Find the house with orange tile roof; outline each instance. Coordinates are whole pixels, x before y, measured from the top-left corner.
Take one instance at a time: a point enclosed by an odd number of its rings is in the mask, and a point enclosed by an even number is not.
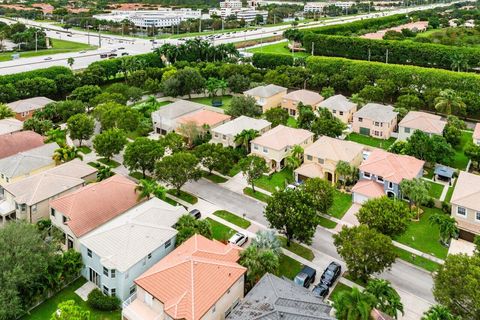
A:
[[[477,123],[475,126],[475,127],[472,138],[473,139],[473,143],[480,145],[480,123]]]
[[[241,248],[231,244],[226,245],[215,240],[210,240],[197,234],[186,241],[151,268],[135,280],[137,291],[135,295],[124,303],[122,315],[125,320],[151,320],[158,319],[193,320],[223,320],[240,301],[244,295],[244,276],[246,272],[246,268],[238,264]]]
[[[307,130],[288,127],[283,125],[279,125],[274,128],[266,132],[261,136],[256,138],[251,141],[251,155],[259,156],[265,159],[268,167],[274,171],[280,171],[284,166],[284,159],[289,156],[294,146],[299,145],[304,149],[313,143],[314,135],[313,133]]]
[[[139,203],[136,191],[136,183],[121,175],[117,174],[107,179],[97,183],[91,183],[75,191],[50,201],[50,217],[52,224],[64,233],[65,237],[65,245],[67,249],[73,248],[79,252],[80,248],[78,239],[135,206]]]
[[[231,116],[225,114],[210,110],[202,109],[195,112],[179,117],[177,120],[179,127],[189,124],[193,124],[197,126],[200,130],[204,128],[212,129],[221,125],[227,122],[231,119]],[[181,129],[176,131],[181,134]]]
[[[442,135],[447,122],[441,119],[441,116],[436,115],[424,112],[414,111],[410,111],[400,122],[398,125],[398,140],[403,141],[407,140],[413,133],[414,131],[419,130],[429,135]]]
[[[301,90],[297,90],[289,93],[284,96],[281,103],[282,108],[288,111],[289,115],[294,117],[298,116],[299,111],[297,106],[301,103],[304,105],[310,105],[314,111],[318,106],[324,99],[319,93],[308,90],[302,89]]]
[[[360,179],[352,189],[353,195],[353,201],[360,204],[371,198],[381,197],[386,195],[390,197],[401,197],[400,182],[405,179],[410,180],[416,178],[421,178],[423,175],[423,167],[425,162],[417,159],[411,156],[394,154],[376,148],[359,167],[359,175]]]
[[[0,135],[0,159],[8,157],[17,154],[17,153],[27,151],[44,145],[44,137],[32,131],[21,131]]]
[[[473,242],[475,236],[480,234],[480,176],[466,172],[461,171],[457,179],[455,187],[451,199],[451,214],[457,222],[457,225],[460,231],[459,238],[472,242]]]

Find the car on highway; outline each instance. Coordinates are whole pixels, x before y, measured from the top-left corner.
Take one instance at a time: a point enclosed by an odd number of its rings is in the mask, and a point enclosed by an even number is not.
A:
[[[125,47],[119,47],[118,50],[125,50]]]
[[[43,59],[46,61],[48,61],[54,59],[51,57],[47,57]]]
[[[109,56],[105,53],[101,53],[103,54],[100,54],[100,58],[106,58]]]
[[[67,34],[67,37],[72,37],[72,34]]]
[[[127,56],[130,54],[128,52],[125,52],[121,53],[121,56]]]
[[[314,286],[312,292],[315,296],[323,299],[328,295],[329,291],[329,287],[321,282]]]
[[[330,287],[334,284],[336,280],[341,274],[341,265],[335,262],[331,262],[324,271],[321,277],[320,282]]]
[[[294,279],[294,283],[303,287],[308,288],[315,280],[316,274],[316,270],[310,267],[306,266],[305,265],[299,273],[298,273]]]
[[[195,218],[196,220],[197,218],[197,220],[201,218],[201,213],[198,209],[194,209],[190,211],[189,214]]]
[[[248,237],[246,235],[239,232],[238,232],[232,236],[229,240],[229,243],[236,245],[241,247],[243,245],[248,241]]]
[[[79,52],[80,54],[87,53],[85,52],[87,51],[83,50]]]
[[[116,57],[119,56],[115,53],[109,53],[108,56],[110,58]]]

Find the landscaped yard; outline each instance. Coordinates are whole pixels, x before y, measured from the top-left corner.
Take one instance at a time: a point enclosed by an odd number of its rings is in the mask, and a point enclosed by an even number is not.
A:
[[[191,204],[194,204],[198,202],[198,198],[197,197],[186,192],[182,190],[176,191],[178,190],[172,189],[171,189],[166,192],[182,200]]]
[[[257,191],[253,192],[253,189],[249,187],[247,187],[243,189],[243,193],[258,200],[263,202],[267,202],[271,197],[268,195],[262,192],[255,190]]]
[[[212,213],[215,215],[223,219],[240,227],[241,228],[246,229],[251,225],[250,221],[247,220],[226,210],[219,210]]]
[[[332,206],[328,212],[329,215],[336,218],[341,219],[351,206],[352,204],[352,196],[349,194],[342,192],[338,190],[335,190],[334,198]]]
[[[286,238],[282,236],[277,236],[280,241],[282,245],[282,247],[310,261],[314,260],[314,254],[312,250],[305,246],[296,242],[291,241],[290,247],[287,246],[287,238]]]
[[[455,188],[457,180],[455,180],[454,184],[450,187],[449,188],[447,192],[446,196],[444,200],[446,202],[450,202],[451,200],[451,198],[453,194],[453,192]]]
[[[112,159],[109,160],[105,158],[101,158],[97,160],[99,162],[112,168],[116,168],[116,167],[120,166],[120,163]]]
[[[352,288],[342,283],[338,282],[337,283],[334,288],[334,290],[329,294],[331,295],[327,298],[332,301],[333,301],[338,294],[345,291],[348,292],[352,290]]]
[[[272,193],[278,190],[282,190],[290,183],[294,180],[292,171],[286,168],[278,172],[276,172],[268,176],[264,176],[260,178],[255,181],[255,186],[263,189],[268,191]]]
[[[290,116],[287,121],[287,126],[289,127],[296,128],[298,127],[298,123],[296,119],[294,117]]]
[[[462,131],[462,135],[460,144],[455,148],[455,152],[454,159],[452,166],[453,167],[461,170],[465,170],[469,160],[467,156],[464,154],[464,150],[468,142],[472,140],[472,135],[473,135],[472,131]]]
[[[220,100],[221,98],[223,105],[219,108],[223,109],[227,109],[230,105],[230,101],[231,103],[232,96],[228,95],[222,95],[224,96],[219,96],[215,97],[215,100]],[[195,102],[202,104],[210,106],[212,106],[212,97],[202,97],[200,98],[193,98],[189,100]]]
[[[328,229],[332,229],[336,227],[337,225],[337,223],[331,220],[324,217],[319,217],[319,222],[320,226],[321,226]]]
[[[278,276],[282,277],[283,276],[289,279],[293,280],[298,273],[299,273],[302,268],[302,264],[296,260],[285,255],[286,254],[281,254],[280,257],[280,265],[278,273]]]
[[[208,171],[204,171],[203,176],[205,178],[215,183],[223,183],[227,181],[225,178],[214,173],[209,173]]]
[[[347,136],[346,140],[354,141],[355,142],[366,145],[379,148],[385,149],[385,150],[389,148],[396,140],[395,138],[391,138],[387,140],[374,138],[374,137],[367,136],[352,132]]]
[[[416,249],[441,259],[446,259],[448,249],[440,244],[439,239],[439,229],[437,225],[430,224],[429,219],[430,216],[436,213],[445,214],[440,209],[421,207],[424,211],[420,218],[420,221],[411,221],[405,233],[401,236],[396,238],[395,240]]]
[[[74,291],[86,283],[86,279],[82,278],[77,279],[77,280],[54,296],[43,303],[34,309],[32,311],[30,315],[26,315],[20,319],[25,320],[46,320],[50,319],[52,314],[57,310],[57,305],[61,302],[68,300],[75,300],[76,304],[82,308],[90,311],[90,320],[121,320],[121,312],[120,310],[113,312],[102,312],[91,309]]]
[[[79,149],[78,150],[84,154],[85,154],[85,155],[90,153],[93,151],[87,146],[82,146],[77,148]]]
[[[431,272],[435,271],[439,268],[439,264],[430,260],[417,255],[411,253],[402,249],[395,247],[395,249],[394,250],[398,257],[399,258]]]
[[[436,199],[440,199],[440,197],[444,188],[444,185],[429,181],[427,181],[427,182],[429,186],[429,195],[434,198]]]
[[[286,54],[292,55],[292,52],[287,48],[288,42],[279,42],[281,43],[277,43],[263,46],[249,49],[248,48],[247,52],[256,53],[261,53],[261,52],[265,53]],[[298,57],[306,57],[311,55],[305,52],[294,52],[293,56]]]
[[[206,220],[210,223],[212,230],[212,235],[214,239],[221,241],[228,241],[229,238],[234,234],[235,234],[235,231],[227,226],[210,218],[206,218]]]

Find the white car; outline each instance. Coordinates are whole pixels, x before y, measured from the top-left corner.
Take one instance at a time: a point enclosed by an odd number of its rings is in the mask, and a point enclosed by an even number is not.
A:
[[[245,244],[248,240],[248,237],[245,235],[241,233],[238,232],[232,236],[229,240],[229,243],[239,246],[241,246]]]

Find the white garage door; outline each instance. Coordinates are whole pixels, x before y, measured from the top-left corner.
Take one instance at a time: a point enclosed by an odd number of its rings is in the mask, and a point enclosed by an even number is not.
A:
[[[364,195],[359,194],[357,193],[353,193],[353,202],[355,203],[362,204],[368,200],[368,199],[369,198]]]

